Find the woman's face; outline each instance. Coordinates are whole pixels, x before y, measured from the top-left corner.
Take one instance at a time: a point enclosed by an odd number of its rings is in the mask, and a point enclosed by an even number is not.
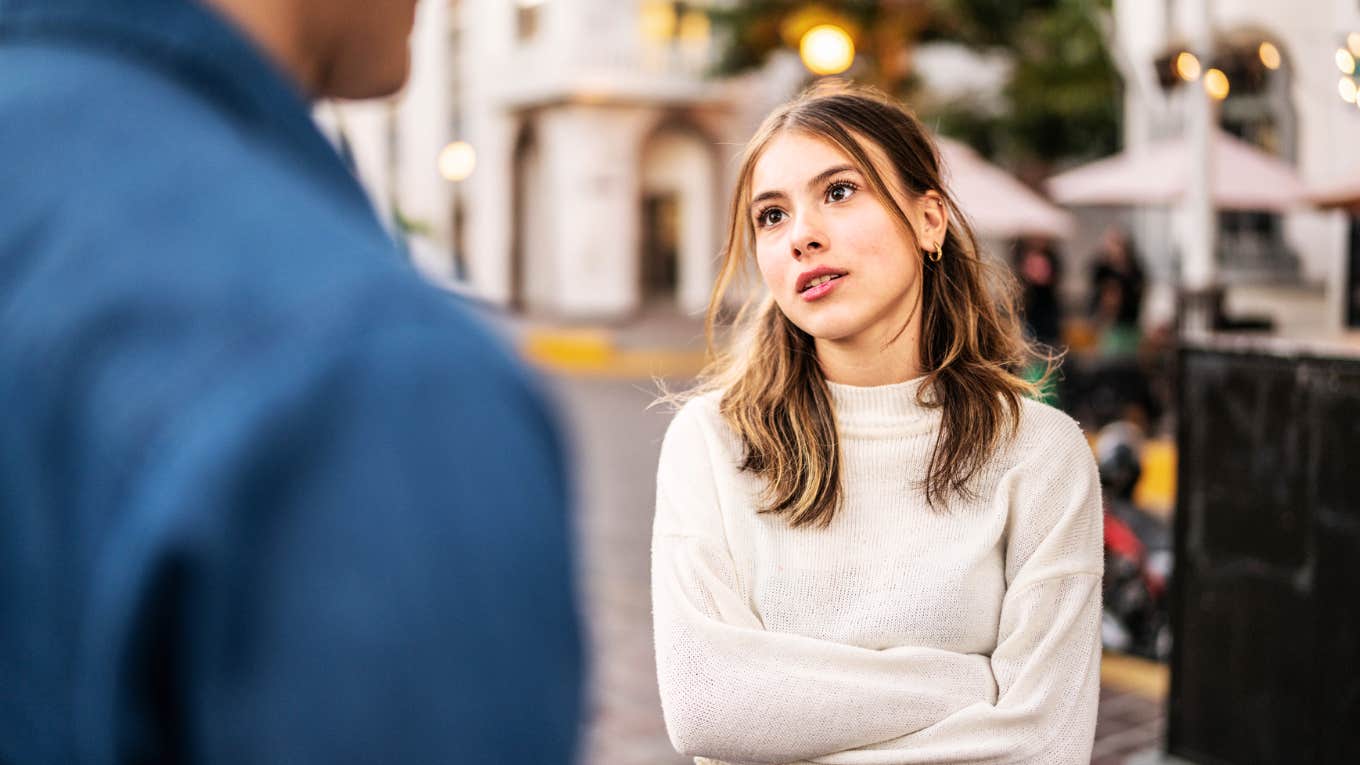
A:
[[[865,140],[862,144],[921,238],[920,247],[875,193],[849,156],[830,141],[801,132],[786,131],[774,136],[754,165],[751,181],[752,198],[748,211],[755,232],[756,256],[760,271],[779,308],[794,324],[817,340],[858,345],[863,341],[889,342],[912,320],[920,301],[919,285],[924,247],[933,250],[943,240],[947,222],[940,196],[934,191],[910,200],[882,150]]]

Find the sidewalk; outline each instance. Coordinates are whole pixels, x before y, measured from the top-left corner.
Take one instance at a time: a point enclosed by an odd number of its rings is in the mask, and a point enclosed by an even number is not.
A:
[[[1092,765],[1128,765],[1134,761],[1151,765],[1160,762],[1160,752],[1165,736],[1166,695],[1169,687],[1168,668],[1163,664],[1107,651],[1102,659],[1100,700],[1095,738],[1091,761]]]

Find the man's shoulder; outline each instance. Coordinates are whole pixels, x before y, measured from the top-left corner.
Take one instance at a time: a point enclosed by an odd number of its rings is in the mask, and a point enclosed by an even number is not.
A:
[[[256,123],[269,117],[234,115],[182,72],[169,73],[149,63],[94,47],[31,44],[0,51],[0,63],[7,71],[7,81],[0,88],[0,154],[11,178],[18,180],[34,208],[63,218],[62,225],[74,230],[107,222],[115,235],[121,222],[143,238],[187,227],[229,240],[244,232],[273,228],[313,234],[373,233],[378,227],[371,215],[354,215],[363,193],[339,170],[339,160],[329,156],[318,173],[316,157],[299,158],[296,146],[280,144],[278,126]],[[304,225],[309,217],[327,218],[325,231]],[[317,132],[308,148],[324,154],[324,141]]]
[[[80,47],[36,47],[0,53],[0,59],[36,80],[42,74],[44,88],[8,83],[0,89],[0,159],[17,182],[0,189],[0,207],[10,211],[9,223],[0,223],[0,253],[15,255],[0,289],[15,314],[37,311],[48,319],[80,323],[84,313],[120,316],[131,314],[188,336],[194,330],[227,336],[258,332],[262,326],[284,334],[346,314],[354,324],[385,320],[374,307],[386,304],[419,306],[439,299],[406,262],[348,177],[311,173],[282,148],[258,137],[269,133],[232,119],[188,89],[144,65]]]

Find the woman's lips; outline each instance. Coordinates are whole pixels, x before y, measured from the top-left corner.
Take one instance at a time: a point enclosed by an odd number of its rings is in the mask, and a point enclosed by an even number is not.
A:
[[[801,298],[805,301],[811,302],[822,298],[828,294],[838,286],[848,275],[843,275],[832,279],[823,283],[805,290],[799,293]]]

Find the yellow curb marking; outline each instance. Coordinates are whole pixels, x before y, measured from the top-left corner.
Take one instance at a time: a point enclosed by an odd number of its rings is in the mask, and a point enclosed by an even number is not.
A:
[[[536,331],[527,333],[520,350],[527,361],[548,371],[576,376],[615,379],[646,379],[654,377],[692,377],[698,373],[707,359],[704,351],[633,349],[618,349],[607,331],[591,329],[575,330]]]

